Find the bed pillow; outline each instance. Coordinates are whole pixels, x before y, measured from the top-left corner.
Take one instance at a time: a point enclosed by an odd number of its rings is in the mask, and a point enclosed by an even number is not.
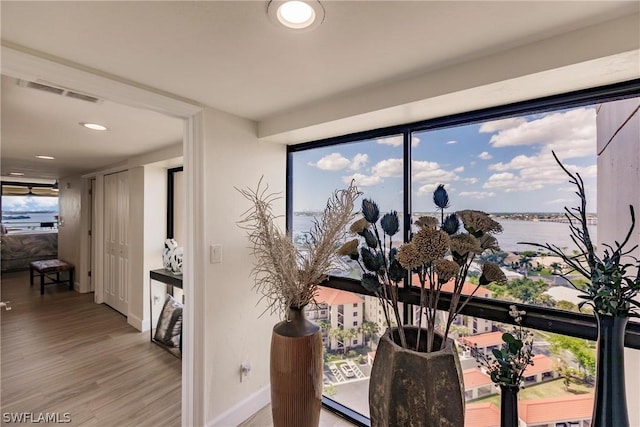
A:
[[[168,346],[175,347],[179,347],[181,339],[182,313],[182,304],[170,295],[167,294],[160,316],[158,320],[157,327],[154,335],[154,339],[159,342]]]

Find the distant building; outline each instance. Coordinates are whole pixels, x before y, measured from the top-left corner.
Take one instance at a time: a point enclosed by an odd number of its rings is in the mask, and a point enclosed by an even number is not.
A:
[[[518,413],[520,421],[520,427],[589,427],[591,424],[591,419],[594,401],[594,394],[583,394],[573,396],[548,398],[544,399],[522,400],[518,401]]]
[[[500,410],[494,403],[477,403],[473,404],[466,404],[464,427],[500,427]]]
[[[498,393],[499,390],[488,375],[477,368],[463,370],[463,377],[465,389],[465,400],[473,400],[484,397],[489,395]]]
[[[462,345],[466,347],[466,350],[469,350],[475,347],[480,351],[486,354],[490,354],[492,350],[501,346],[503,342],[502,339],[503,331],[496,331],[494,332],[485,333],[467,337],[463,337],[458,340]]]
[[[493,331],[493,323],[491,320],[478,318],[470,316],[458,315],[452,325],[463,326],[470,335]],[[492,295],[492,291],[485,287],[481,286],[465,281],[462,288],[462,302],[467,296],[472,294],[477,297],[490,298]],[[442,286],[442,291],[447,292],[452,292],[454,288],[454,281],[449,281]],[[413,275],[413,286],[419,287],[420,285],[417,275]],[[419,308],[416,307],[414,314],[414,324],[417,324],[417,320],[419,315]],[[441,323],[445,323],[447,314],[441,311]],[[423,316],[422,325],[426,324],[426,318]]]
[[[528,385],[558,378],[559,376],[555,369],[555,363],[553,359],[543,354],[537,354],[532,357],[533,365],[526,367],[524,374],[524,384]]]
[[[326,322],[330,328],[324,328],[322,334],[323,345],[327,348],[338,351],[353,347],[358,347],[363,345],[363,335],[361,328],[364,317],[364,297],[350,292],[320,286],[315,298],[318,306],[308,306],[306,309],[306,318],[311,321],[319,325]],[[336,330],[349,331],[350,337],[346,333],[344,337],[336,336],[331,336],[331,330]]]

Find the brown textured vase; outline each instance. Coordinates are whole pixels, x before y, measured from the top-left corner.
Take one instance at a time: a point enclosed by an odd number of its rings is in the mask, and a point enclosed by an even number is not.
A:
[[[305,319],[303,309],[290,308],[287,319],[279,323],[273,328],[270,359],[271,401],[273,422],[275,427],[318,427],[321,405],[323,377],[323,348],[320,328]]]
[[[397,328],[391,328],[381,337],[371,373],[369,393],[371,427],[463,427],[465,404],[462,371],[455,345],[451,339],[447,340],[445,349],[428,353],[405,349],[394,342],[389,334],[394,333],[397,339]],[[404,327],[408,346],[415,349],[418,327]],[[435,336],[434,347],[439,348],[442,336]],[[425,337],[426,333],[422,331],[421,338]]]

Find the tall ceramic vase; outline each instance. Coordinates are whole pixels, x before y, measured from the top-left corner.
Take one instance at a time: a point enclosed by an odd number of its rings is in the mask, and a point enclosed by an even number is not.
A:
[[[596,314],[598,325],[597,358],[596,380],[594,404],[591,427],[629,427],[628,413],[626,401],[624,355],[624,337],[628,318],[602,315]]]
[[[501,416],[500,427],[519,427],[518,414],[518,395],[519,387],[501,386],[500,385],[501,393]]]
[[[317,427],[319,423],[322,396],[323,374],[323,348],[320,328],[305,319],[303,308],[289,308],[287,319],[279,323],[273,328],[270,359],[271,403],[274,427]]]
[[[391,328],[381,337],[374,362],[370,379],[369,402],[372,427],[463,427],[465,406],[461,367],[454,341],[449,338],[444,349],[429,353],[401,348],[397,343],[397,328]],[[415,348],[418,328],[404,326],[405,334],[409,348]],[[434,339],[436,348],[440,347],[442,337],[437,335]],[[392,333],[396,336],[396,340],[391,339]],[[426,348],[426,344],[420,347]]]

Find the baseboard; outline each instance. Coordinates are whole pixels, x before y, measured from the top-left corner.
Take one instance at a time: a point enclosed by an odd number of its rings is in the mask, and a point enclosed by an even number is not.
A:
[[[226,427],[237,426],[246,420],[268,404],[270,401],[270,385],[267,385],[232,407],[217,417],[212,421],[207,423],[207,427]]]
[[[150,327],[150,324],[148,319],[141,319],[133,314],[129,314],[127,317],[127,322],[132,326],[138,330],[142,332],[148,331]]]

